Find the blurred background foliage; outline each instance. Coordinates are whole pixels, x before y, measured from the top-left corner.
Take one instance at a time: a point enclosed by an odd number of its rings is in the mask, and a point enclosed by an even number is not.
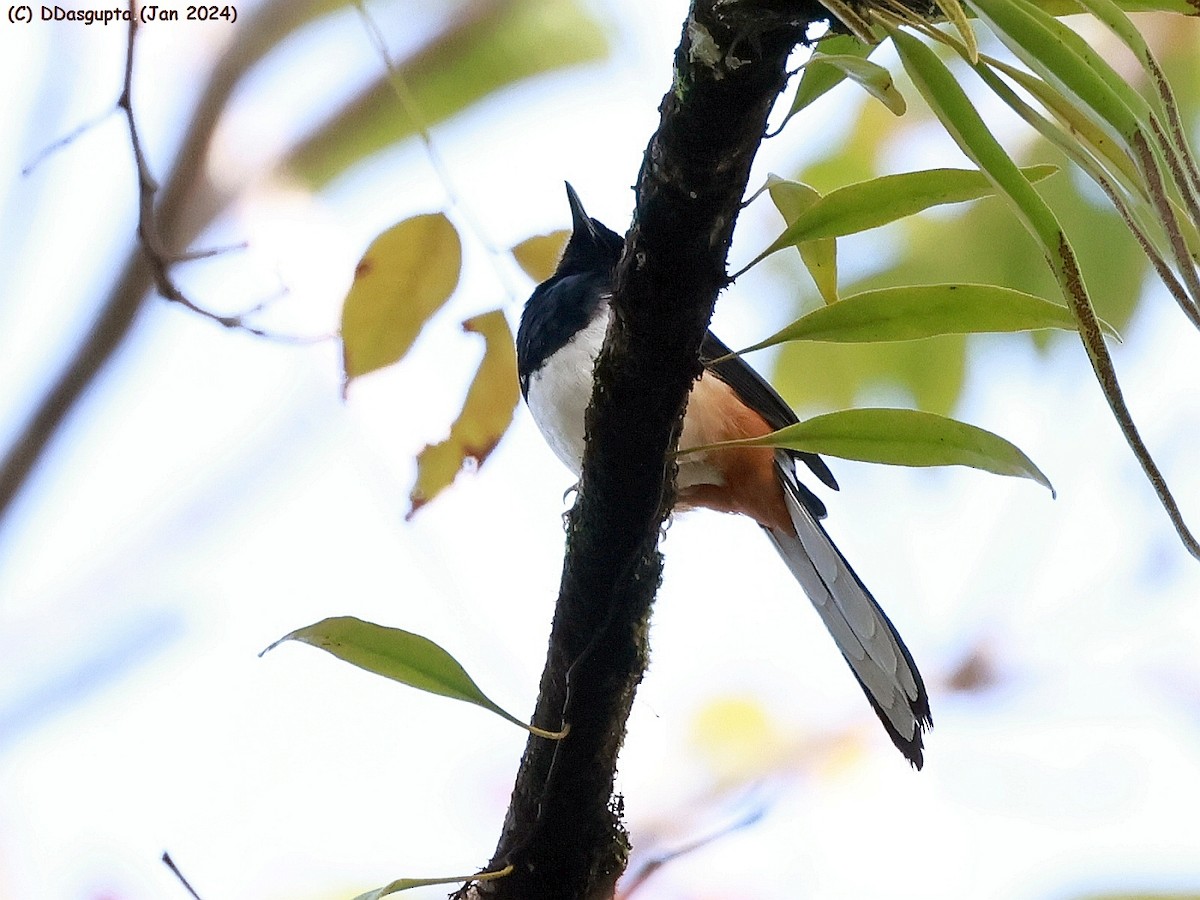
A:
[[[316,190],[369,155],[413,135],[422,127],[437,124],[509,85],[534,75],[598,59],[606,53],[606,40],[597,20],[586,12],[576,0],[508,0],[504,2],[481,2],[462,12],[453,27],[442,30],[426,48],[409,56],[396,67],[398,74],[411,88],[414,102],[424,121],[415,123],[398,105],[394,87],[386,75],[354,95],[326,124],[288,153],[282,164]]]
[[[336,403],[341,377],[332,341],[299,348],[228,333],[153,298],[133,244],[135,188],[126,137],[110,120],[16,179],[18,169],[117,95],[124,38],[118,29],[0,27],[16,124],[0,142],[14,184],[3,186],[5,441],[40,428],[48,443],[18,504],[6,505],[0,541],[0,787],[0,896],[140,900],[178,889],[154,862],[166,842],[205,896],[340,896],[399,875],[436,874],[488,856],[506,803],[521,739],[467,719],[279,652],[266,668],[241,668],[265,644],[309,620],[351,612],[444,638],[508,709],[531,707],[557,573],[560,482],[521,420],[480,477],[403,525],[414,456],[456,413],[478,352],[458,321],[507,297],[512,320],[530,284],[501,249],[566,223],[560,180],[628,186],[653,123],[686,4],[612,4],[579,0],[380,0],[370,6],[423,121],[416,123],[396,96],[351,2],[267,0],[242,6],[239,25],[141,31],[134,97],[161,193],[163,238],[172,251],[251,238],[250,250],[178,270],[193,300],[226,314],[289,288],[249,318],[282,334],[330,333],[355,261],[372,236],[402,216],[446,206],[467,242],[465,283],[407,369],[366,379],[347,408]],[[1200,872],[1146,847],[1118,873],[1105,866],[1151,830],[1145,819],[1088,837],[1139,797],[1192,798],[1198,687],[1190,593],[1144,603],[1140,589],[1187,581],[1169,561],[1179,548],[1149,539],[1119,574],[1089,567],[1117,551],[1074,524],[1086,547],[1065,552],[1020,504],[1033,549],[1016,550],[1011,527],[975,518],[1010,496],[890,474],[894,509],[922,503],[921,529],[872,520],[880,477],[857,469],[866,503],[839,497],[838,522],[857,522],[865,549],[899,555],[887,593],[917,597],[904,612],[937,699],[936,755],[917,787],[876,742],[870,713],[844,712],[814,622],[769,604],[783,583],[752,590],[706,568],[715,553],[757,560],[723,519],[675,524],[699,549],[672,540],[673,571],[699,570],[700,614],[675,605],[670,571],[656,633],[656,656],[623,770],[639,869],[713,834],[722,854],[699,847],[671,864],[685,875],[638,889],[638,896],[692,897],[851,896],[872,876],[890,874],[892,896],[1193,897]],[[1034,246],[994,198],[921,216],[840,243],[843,294],[895,283],[981,280],[1054,295]],[[775,383],[804,409],[850,406],[881,395],[945,414],[961,406],[991,339],[942,338],[870,347],[795,343],[775,355]],[[764,146],[765,164],[822,190],[924,163],[931,120],[918,102],[899,120],[846,84]],[[1078,250],[1101,316],[1125,330],[1145,303],[1145,263],[1113,214],[1066,168],[1038,189],[1053,197]],[[721,307],[748,342],[820,301],[799,261],[778,253],[766,266],[773,288],[756,309],[736,287]],[[1194,129],[1200,110],[1195,21],[1144,19]],[[1141,755],[1137,716],[1177,697],[1184,711],[1170,741]],[[1114,499],[1122,546],[1162,525]],[[764,200],[745,213],[749,243],[780,228]],[[1056,833],[1075,853],[1061,874],[1036,851]],[[454,183],[442,184],[416,134],[430,127]],[[618,229],[630,196],[587,202]],[[1061,161],[1018,129],[1021,162]],[[1123,671],[1141,687],[1114,701],[1103,675]],[[1161,887],[1166,880],[1183,893],[1105,894],[1104,884]],[[1044,360],[1072,338],[1033,336]],[[1083,725],[1060,733],[1047,724],[1082,709]],[[48,392],[65,379],[79,389],[67,403]],[[1111,493],[1125,498],[1120,465],[1113,463]],[[948,542],[975,536],[996,555]],[[1186,850],[1186,825],[1165,825]],[[764,829],[741,827],[774,809]],[[796,690],[828,677],[830,690]]]

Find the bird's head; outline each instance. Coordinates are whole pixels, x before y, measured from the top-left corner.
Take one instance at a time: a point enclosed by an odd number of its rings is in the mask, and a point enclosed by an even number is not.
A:
[[[565,184],[572,217],[572,234],[565,248],[555,274],[563,275],[600,271],[611,271],[619,261],[624,243],[624,238],[587,214],[578,195],[569,182]]]

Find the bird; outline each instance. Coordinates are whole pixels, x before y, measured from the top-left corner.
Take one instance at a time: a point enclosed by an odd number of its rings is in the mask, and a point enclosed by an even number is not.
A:
[[[897,630],[820,523],[828,515],[824,502],[798,478],[799,461],[828,488],[839,489],[826,463],[817,454],[764,447],[705,450],[678,458],[676,512],[700,507],[747,516],[760,526],[814,606],[894,744],[918,771],[923,765],[924,734],[933,724],[924,681]],[[578,477],[584,450],[584,415],[592,395],[594,365],[608,329],[614,274],[624,248],[624,238],[588,214],[573,186],[566,184],[573,228],[553,275],[536,287],[523,309],[516,338],[519,385],[532,417],[551,449]],[[709,331],[699,348],[703,371],[691,388],[678,447],[703,447],[725,440],[760,436],[798,422],[797,415],[764,378]]]

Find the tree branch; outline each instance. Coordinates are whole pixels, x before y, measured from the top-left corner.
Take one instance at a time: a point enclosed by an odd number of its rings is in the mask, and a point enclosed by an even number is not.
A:
[[[726,257],[750,171],[774,101],[787,81],[786,59],[812,23],[828,16],[816,2],[695,0],[676,53],[673,86],[660,105],[661,122],[647,149],[638,181],[636,211],[616,280],[611,327],[596,367],[596,387],[586,420],[587,444],[576,503],[569,516],[566,560],[534,721],[548,727],[569,723],[572,732],[560,743],[533,738],[528,742],[499,844],[490,868],[513,863],[513,874],[462,893],[525,900],[610,898],[628,857],[628,840],[613,790],[617,758],[633,699],[647,662],[647,625],[663,562],[657,550],[660,529],[674,502],[674,465],[668,461],[678,438],[688,391],[701,370],[697,354],[719,291],[727,284]]]

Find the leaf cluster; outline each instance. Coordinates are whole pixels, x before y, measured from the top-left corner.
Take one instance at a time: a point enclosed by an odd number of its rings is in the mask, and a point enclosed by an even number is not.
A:
[[[939,53],[951,52],[1102,190],[1136,247],[1190,321],[1200,326],[1200,177],[1176,103],[1163,70],[1123,11],[1151,7],[1187,12],[1174,0],[1079,0],[1079,7],[1051,0],[943,0],[944,29],[886,0],[851,8],[831,0],[828,4],[851,33],[827,36],[804,67],[786,118],[790,120],[844,80],[857,84],[893,116],[911,109],[891,72],[868,58],[881,42],[890,41],[910,82],[976,169],[931,169],[862,179],[824,192],[807,181],[770,177],[755,197],[766,195],[784,219],[785,228],[747,267],[795,247],[822,304],[741,353],[776,345],[891,345],[985,333],[1063,331],[1079,334],[1105,398],[1190,551],[1200,554],[1124,402],[1105,340],[1117,338],[1116,327],[1098,316],[1075,245],[1090,238],[1068,233],[1053,202],[1055,164],[1017,165]],[[1007,209],[1043,268],[1038,290],[1006,279],[875,284],[844,293],[839,280],[838,239],[906,219],[933,207],[992,198],[1002,202],[970,211]],[[380,235],[365,252],[343,308],[344,383],[399,361],[457,288],[462,239],[446,214],[409,218]],[[988,431],[929,411],[857,408],[817,416],[763,438],[734,443],[779,447],[894,465],[919,466],[961,465],[1030,479],[1052,490],[1049,479],[1018,447]],[[486,338],[485,355],[448,439],[422,452],[412,511],[434,498],[470,459],[481,464],[508,427],[516,401],[515,364],[507,322],[498,308],[463,323]],[[416,634],[340,617],[297,630],[283,639],[310,643],[362,668],[417,688],[479,705],[546,739],[565,735],[527,726],[493,703],[445,650]],[[1085,9],[1118,36],[1144,68],[1153,92],[1144,98],[1056,16]],[[557,233],[523,241],[510,252],[535,281],[549,276],[565,235]],[[981,54],[975,23],[982,23],[1012,51],[1015,63]],[[378,896],[432,881],[402,880],[363,897]]]

